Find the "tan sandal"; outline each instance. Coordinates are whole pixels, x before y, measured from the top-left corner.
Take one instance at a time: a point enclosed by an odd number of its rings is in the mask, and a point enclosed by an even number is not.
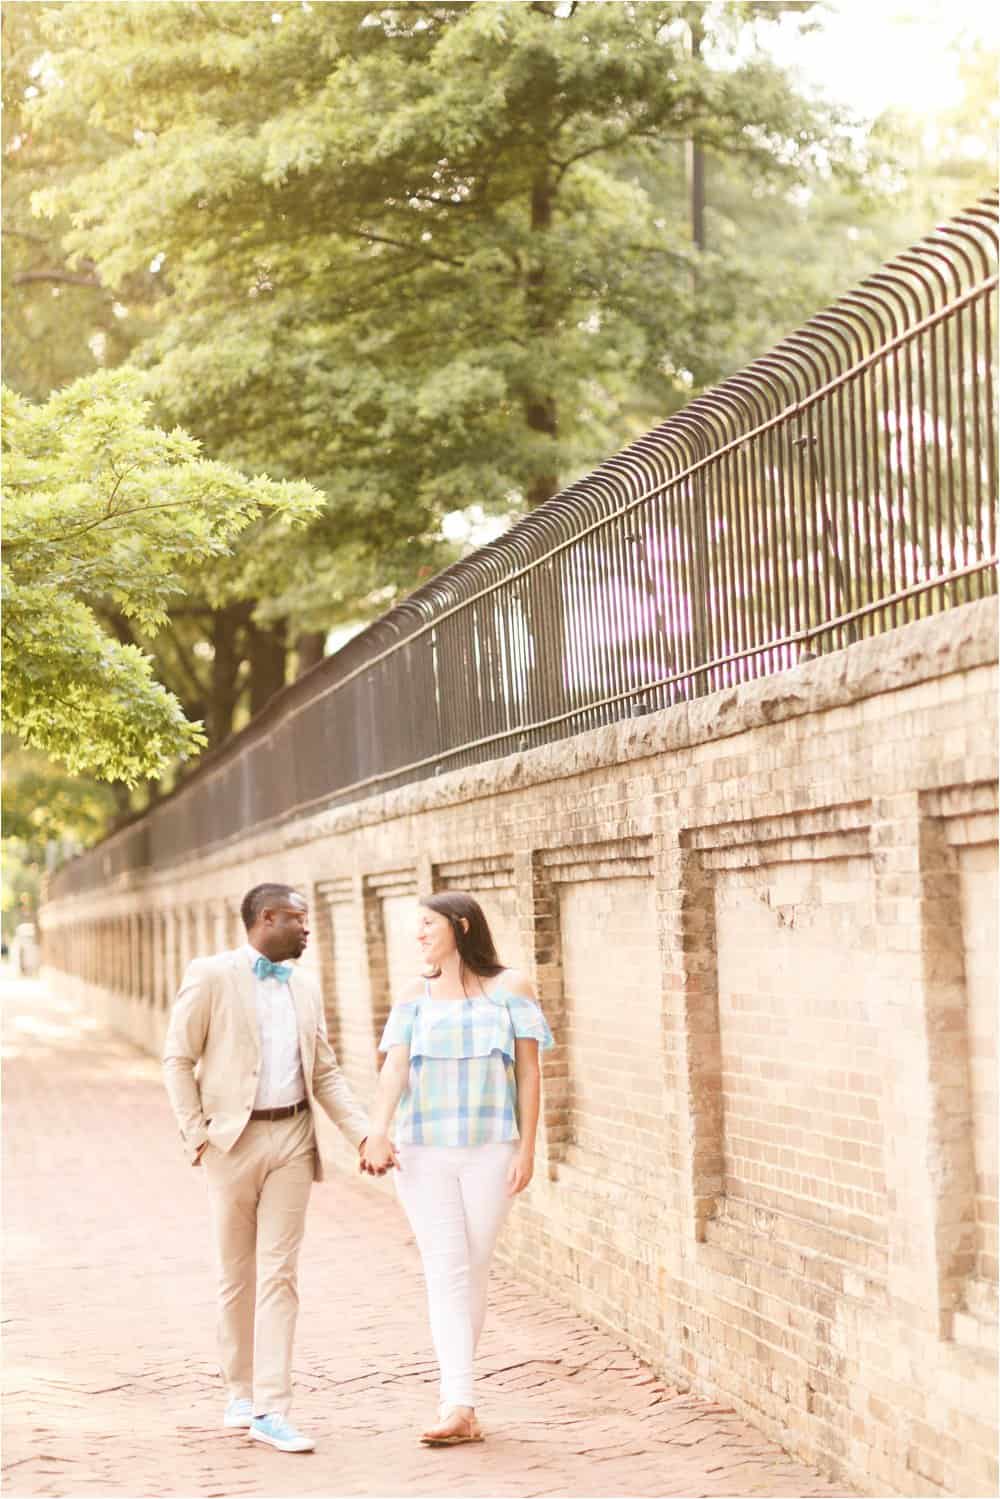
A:
[[[436,1428],[432,1428],[421,1435],[420,1440],[422,1444],[430,1446],[445,1446],[484,1441],[484,1435],[474,1416],[463,1416],[457,1418],[466,1429],[436,1434]],[[439,1425],[443,1425],[454,1418],[451,1409],[445,1408],[440,1411]]]

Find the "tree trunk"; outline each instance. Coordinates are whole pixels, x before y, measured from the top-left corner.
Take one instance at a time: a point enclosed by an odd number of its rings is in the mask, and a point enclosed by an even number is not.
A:
[[[539,254],[527,277],[526,292],[528,323],[532,339],[540,343],[550,334],[550,319],[545,296],[546,273],[543,254]],[[534,234],[543,235],[551,228],[554,196],[547,164],[539,167],[532,184],[531,207],[531,229]],[[558,413],[554,395],[550,392],[531,391],[525,401],[525,419],[529,429],[555,439],[558,433]],[[526,498],[532,508],[558,492],[560,476],[554,471],[536,476],[529,485]]]
[[[552,397],[547,397],[529,404],[526,409],[526,422],[530,429],[555,438],[558,432],[556,403]],[[559,475],[554,471],[537,475],[528,486],[526,496],[529,506],[534,508],[559,491]]]
[[[233,720],[239,696],[238,676],[241,660],[238,637],[241,627],[249,621],[249,605],[240,603],[212,612],[212,641],[213,649],[211,694],[206,717],[206,730],[212,749],[221,743],[233,732]]]
[[[300,634],[297,638],[295,643],[296,659],[296,676],[300,676],[324,659],[325,649],[326,631],[313,631]]]
[[[702,251],[706,250],[705,214],[705,189],[704,150],[699,140],[695,137],[688,141],[688,166],[692,238],[697,250]]]
[[[153,658],[155,676],[179,701],[186,717],[194,722],[205,718],[205,701],[207,684],[201,680],[189,651],[179,637],[172,617],[153,639],[143,639],[137,636],[129,620],[117,610],[103,607],[98,616],[121,644],[135,646]],[[207,619],[210,611],[206,610],[202,612]]]
[[[705,168],[704,147],[695,133],[689,140],[687,154],[692,241],[700,252],[706,250],[705,215]],[[700,10],[688,12],[692,58],[696,60],[701,60],[704,31]]]
[[[110,782],[110,788],[115,804],[115,810],[112,821],[112,828],[118,826],[127,820],[134,810],[130,788],[122,781]]]
[[[542,722],[566,708],[566,685],[564,681],[565,636],[565,607],[560,574],[559,561],[533,574],[523,597],[526,623],[535,645],[534,660],[527,675],[520,715],[522,722]],[[526,319],[532,343],[542,348],[552,333],[553,315],[547,281],[545,237],[552,225],[555,194],[547,161],[540,161],[531,186],[531,229],[538,247],[527,275],[525,287]],[[526,426],[550,439],[553,455],[558,431],[558,408],[553,391],[529,388],[524,404]],[[559,475],[554,466],[534,476],[526,489],[526,499],[533,508],[559,491]],[[491,638],[489,648],[496,646]]]
[[[285,620],[277,621],[271,628],[262,628],[250,620],[247,629],[247,642],[250,667],[250,714],[254,717],[285,684],[287,650],[287,626]]]

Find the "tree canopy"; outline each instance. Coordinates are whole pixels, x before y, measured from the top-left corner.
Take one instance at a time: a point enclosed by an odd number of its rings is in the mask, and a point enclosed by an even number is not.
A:
[[[703,55],[692,55],[686,8],[668,4],[404,4],[374,10],[354,5],[91,5],[54,10],[47,26],[54,70],[73,85],[44,93],[34,113],[36,131],[61,137],[99,123],[122,147],[35,198],[44,210],[72,217],[66,245],[113,287],[157,264],[169,292],[169,314],[142,350],[163,409],[195,430],[219,457],[310,478],[328,494],[327,525],[337,544],[359,539],[383,551],[434,529],[442,512],[474,503],[497,507],[536,502],[622,440],[620,407],[637,382],[652,383],[669,407],[674,370],[703,365],[714,327],[733,317],[748,274],[718,276],[710,262],[696,278],[686,198],[659,194],[647,173],[693,136],[758,179],[804,177],[823,158],[847,155],[836,118],[804,102],[762,53],[736,62],[736,43],[749,19],[763,24],[803,5],[698,7]]]
[[[199,725],[188,722],[177,699],[154,677],[148,655],[102,630],[94,610],[107,604],[151,631],[164,621],[170,601],[185,592],[185,581],[207,562],[230,555],[235,538],[265,517],[278,528],[306,520],[322,506],[322,497],[308,485],[247,477],[226,465],[203,458],[197,441],[180,429],[167,432],[151,424],[137,373],[122,370],[81,378],[40,405],[4,390],[3,429],[5,536],[3,550],[4,725],[28,745],[44,751],[71,769],[126,783],[161,774],[175,757],[186,758],[205,741]]]
[[[46,42],[42,33],[50,6],[30,2],[2,7],[2,118],[3,176],[2,215],[3,381],[31,399],[44,400],[52,390],[97,368],[121,363],[148,329],[147,317],[157,286],[156,277],[146,268],[117,288],[105,285],[87,259],[68,265],[61,239],[71,226],[68,216],[58,214],[46,219],[32,213],[33,194],[64,183],[80,170],[89,170],[118,146],[97,123],[69,139],[39,136],[33,128],[32,105],[42,92]]]

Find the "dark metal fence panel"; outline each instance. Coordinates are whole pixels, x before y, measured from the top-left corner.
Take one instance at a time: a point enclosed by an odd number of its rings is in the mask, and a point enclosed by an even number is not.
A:
[[[274,699],[243,732],[211,755],[158,807],[55,874],[53,896],[94,887],[128,870],[169,864],[290,814],[349,800],[710,693],[995,591],[997,558],[994,321],[996,310],[997,199],[993,195],[946,223],[754,362],[519,522],[505,535],[439,575]]]

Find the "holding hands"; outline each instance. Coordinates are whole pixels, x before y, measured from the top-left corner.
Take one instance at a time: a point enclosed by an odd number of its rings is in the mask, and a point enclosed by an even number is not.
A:
[[[370,1134],[360,1145],[359,1171],[374,1176],[382,1176],[392,1168],[401,1169],[395,1147],[386,1134]]]

